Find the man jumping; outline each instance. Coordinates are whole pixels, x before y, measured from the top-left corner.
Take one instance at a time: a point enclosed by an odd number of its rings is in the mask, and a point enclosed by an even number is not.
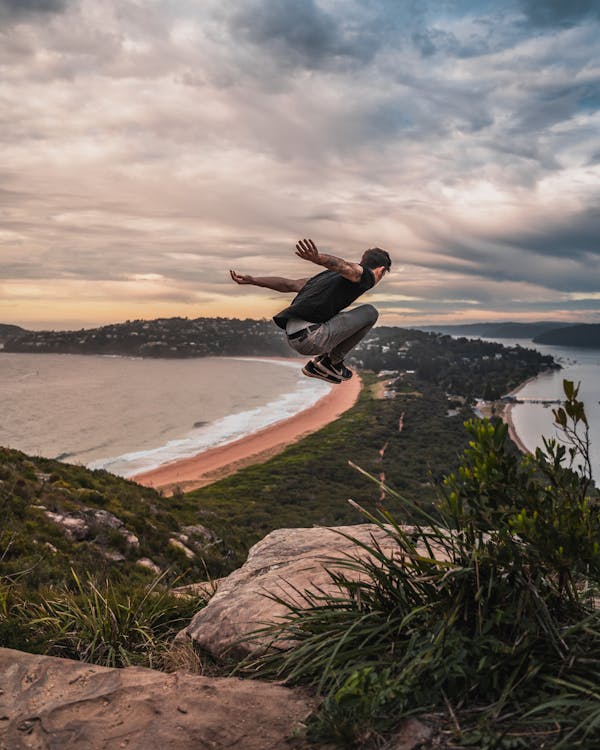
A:
[[[319,252],[313,241],[304,239],[296,243],[296,256],[328,269],[314,276],[295,280],[279,277],[257,277],[239,274],[230,269],[231,278],[238,284],[250,284],[283,292],[297,292],[296,296],[290,305],[274,316],[273,320],[278,326],[286,331],[288,342],[294,350],[303,355],[320,355],[306,363],[302,370],[305,375],[337,384],[352,377],[352,371],[344,365],[344,357],[367,334],[378,318],[378,311],[371,304],[363,304],[345,312],[341,312],[361,295],[377,284],[391,267],[391,259],[387,252],[379,248],[368,249],[363,254],[359,264]]]

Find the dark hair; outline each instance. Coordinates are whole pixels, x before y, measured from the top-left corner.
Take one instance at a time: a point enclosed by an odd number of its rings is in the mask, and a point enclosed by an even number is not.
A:
[[[361,265],[362,265],[371,269],[383,266],[388,272],[391,267],[391,260],[388,252],[380,248],[375,247],[365,251],[361,259]]]

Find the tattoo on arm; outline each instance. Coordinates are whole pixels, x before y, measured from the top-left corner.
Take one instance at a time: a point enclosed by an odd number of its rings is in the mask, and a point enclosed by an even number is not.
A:
[[[303,259],[325,267],[338,273],[345,278],[351,281],[356,282],[360,280],[363,269],[359,264],[351,263],[340,258],[319,252],[314,242],[310,239],[305,239],[299,241],[296,245],[296,255]]]
[[[319,253],[320,260],[320,264],[329,269],[338,273],[344,277],[352,281],[359,281],[362,275],[362,267],[358,264],[352,263],[338,257],[322,253]]]

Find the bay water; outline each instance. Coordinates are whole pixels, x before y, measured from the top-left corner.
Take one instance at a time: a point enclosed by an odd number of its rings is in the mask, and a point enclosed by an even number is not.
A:
[[[329,391],[328,384],[302,376],[300,360],[249,358],[146,359],[94,355],[18,354],[0,352],[0,445],[93,468],[103,468],[122,476],[130,476],[174,460],[191,456],[209,448],[236,440],[307,409]]]
[[[517,397],[526,400],[564,400],[563,382],[564,378],[580,385],[579,398],[584,401],[590,429],[592,471],[595,481],[600,483],[600,350],[579,348],[541,345],[529,340],[517,339],[485,339],[509,346],[518,345],[536,350],[544,354],[550,354],[561,365],[561,369],[543,373],[528,382],[516,393]],[[542,444],[542,436],[551,437],[560,437],[553,424],[552,406],[530,403],[522,403],[512,407],[511,415],[516,432],[527,449],[533,451]]]

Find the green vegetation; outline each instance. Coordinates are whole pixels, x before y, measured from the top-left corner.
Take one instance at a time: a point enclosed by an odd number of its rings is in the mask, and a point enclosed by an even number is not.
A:
[[[288,619],[269,633],[295,645],[271,650],[245,668],[254,673],[313,685],[325,696],[321,711],[309,725],[309,734],[314,740],[334,742],[341,747],[362,746],[393,730],[404,717],[416,714],[430,717],[449,747],[508,748],[588,748],[600,746],[600,611],[598,604],[600,580],[600,497],[587,474],[589,446],[585,411],[573,384],[565,381],[565,405],[554,412],[564,442],[548,439],[534,457],[520,457],[506,447],[507,427],[484,420],[467,424],[472,438],[457,470],[446,478],[435,517],[388,488],[387,495],[421,516],[421,522],[408,534],[385,509],[374,515],[363,509],[361,514],[385,530],[396,549],[392,554],[375,545],[362,545],[369,557],[334,561],[345,572],[332,574],[339,593],[306,593],[302,608],[291,604]]]
[[[520,346],[505,347],[498,343],[462,338],[454,339],[446,335],[381,326],[376,328],[353,352],[354,358],[360,362],[361,366],[375,371],[386,370],[415,371],[418,377],[441,388],[447,392],[460,395],[469,400],[480,398],[488,400],[497,399],[543,369],[558,368],[551,357]]]
[[[72,567],[80,577],[93,570],[99,577],[145,584],[157,574],[139,563],[148,558],[163,571],[170,570],[175,578],[186,572],[188,581],[205,578],[205,561],[220,544],[211,532],[198,524],[198,513],[181,513],[177,502],[168,501],[157,492],[102,471],[94,471],[48,459],[28,456],[18,451],[0,448],[0,512],[3,522],[0,537],[0,575],[3,580],[18,576],[19,584],[32,594],[40,588],[66,580]],[[182,538],[186,535],[190,549],[197,553],[190,559],[170,540]]]
[[[101,471],[93,471],[47,459],[30,457],[17,451],[0,448],[0,513],[3,521],[0,536],[0,645],[31,651],[53,649],[58,630],[52,636],[49,629],[52,618],[60,631],[59,613],[75,612],[75,603],[83,597],[79,580],[90,597],[93,586],[104,597],[111,621],[118,632],[132,628],[140,633],[147,627],[139,618],[149,618],[148,609],[160,604],[160,608],[173,608],[163,597],[176,581],[189,582],[206,579],[206,564],[215,554],[220,561],[228,555],[221,550],[223,543],[199,523],[195,510],[183,513],[159,493]],[[46,610],[46,622],[33,629],[24,627],[24,618],[41,617],[42,608],[55,606],[55,611]],[[153,588],[151,597],[147,597],[147,588],[156,576],[162,570],[161,582]],[[185,543],[189,556],[170,540]],[[142,657],[132,648],[138,661]]]
[[[465,406],[453,416],[448,416],[449,400],[442,391],[414,376],[404,380],[407,392],[399,390],[395,398],[374,398],[372,387],[379,381],[373,375],[363,374],[366,385],[356,406],[325,428],[309,436],[263,464],[252,466],[230,477],[185,495],[185,501],[194,503],[206,523],[215,529],[233,555],[231,562],[237,567],[245,558],[248,547],[276,528],[349,524],[361,522],[346,501],[351,495],[371,510],[376,510],[382,491],[348,468],[348,461],[358,462],[373,473],[382,474],[423,507],[432,507],[436,497],[436,485],[446,473],[456,466],[459,454],[468,441],[463,422],[472,413]],[[393,503],[393,509],[406,521],[413,516],[399,503]],[[210,572],[217,577],[222,572],[214,566]],[[399,422],[403,414],[403,430],[399,432]]]
[[[161,576],[146,587],[118,588],[107,579],[100,585],[90,576],[83,582],[72,572],[74,587],[60,586],[37,604],[26,605],[20,616],[23,625],[48,654],[114,667],[137,665],[160,668],[169,642],[205,604],[205,600],[192,596],[176,596],[161,586]]]

